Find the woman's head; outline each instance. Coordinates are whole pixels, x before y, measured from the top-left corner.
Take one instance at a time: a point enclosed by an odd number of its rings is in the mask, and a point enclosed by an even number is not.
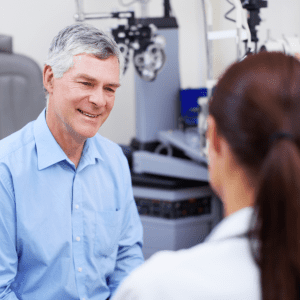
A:
[[[247,170],[249,175],[256,176],[263,165],[265,160],[271,149],[275,150],[277,142],[271,142],[272,135],[278,132],[283,132],[292,134],[298,143],[300,139],[300,62],[290,56],[275,52],[265,52],[250,56],[241,62],[233,64],[224,74],[220,79],[215,90],[214,95],[209,104],[209,112],[215,121],[219,134],[225,138],[239,163]]]
[[[300,62],[294,58],[277,52],[264,52],[248,57],[244,60],[229,67],[219,81],[209,105],[210,122],[215,124],[217,134],[226,142],[234,160],[245,172],[250,180],[255,181],[254,205],[256,213],[256,222],[252,222],[252,236],[260,241],[260,247],[259,254],[255,258],[261,269],[261,280],[264,299],[294,299],[298,288],[300,272],[300,162],[299,154],[300,140]],[[221,177],[216,176],[211,182],[213,187],[219,188],[217,180]]]

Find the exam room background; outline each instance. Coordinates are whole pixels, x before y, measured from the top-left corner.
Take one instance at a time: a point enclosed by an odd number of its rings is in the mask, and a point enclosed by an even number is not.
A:
[[[0,34],[12,35],[13,39],[13,49],[15,53],[26,55],[35,60],[42,69],[52,39],[62,28],[75,22],[73,17],[76,11],[75,0],[1,0],[0,11]],[[171,0],[173,14],[177,19],[179,26],[179,55],[181,88],[200,88],[205,86],[206,68],[206,60],[203,15],[201,0]],[[121,82],[122,86],[117,93],[114,109],[104,125],[98,130],[102,135],[117,143],[128,144],[135,135],[135,101],[134,78],[134,68],[132,62]],[[261,9],[260,15],[263,20],[258,28],[259,46],[267,39],[267,29],[271,29],[271,37],[276,39],[281,38],[283,33],[288,36],[300,35],[300,0],[268,0],[268,8]],[[221,41],[213,42],[214,73],[216,79],[228,65],[236,59],[235,39]],[[214,30],[225,30],[234,28],[235,24],[225,19],[224,15],[232,6],[225,0],[211,0],[214,16]],[[117,0],[84,0],[84,12],[107,12],[128,10],[128,7],[121,6]],[[150,0],[148,7],[148,15],[152,17],[159,17],[163,15],[163,0]],[[101,29],[109,30],[112,25],[117,24],[118,20],[95,20],[87,22]],[[141,5],[137,3],[130,6],[136,13],[137,18],[141,16]],[[234,20],[236,16],[234,10],[230,15]],[[132,0],[122,0],[127,4]]]

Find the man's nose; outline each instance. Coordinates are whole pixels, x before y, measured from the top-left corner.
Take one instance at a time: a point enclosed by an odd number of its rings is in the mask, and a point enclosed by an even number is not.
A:
[[[98,89],[94,91],[93,92],[89,97],[89,101],[96,105],[101,107],[106,105],[106,98],[103,89]]]

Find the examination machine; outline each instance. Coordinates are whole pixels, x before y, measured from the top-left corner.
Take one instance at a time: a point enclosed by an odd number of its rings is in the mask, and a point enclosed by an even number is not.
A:
[[[253,51],[249,45],[258,41],[255,28],[260,22],[259,9],[268,5],[266,0],[252,0],[248,1],[234,0],[233,8],[224,17],[236,23],[236,30],[212,32],[212,6],[209,0],[202,0],[203,14],[202,18],[206,33],[207,65],[207,75],[206,86],[195,89],[180,90],[180,83],[178,45],[178,23],[172,12],[170,0],[164,0],[164,17],[150,17],[136,18],[133,11],[106,13],[85,13],[83,9],[83,0],[76,0],[77,8],[75,20],[79,22],[94,19],[114,18],[127,20],[127,25],[122,24],[110,31],[124,56],[125,72],[131,60],[135,68],[136,128],[136,136],[128,146],[121,145],[131,168],[134,196],[144,228],[144,244],[143,251],[146,259],[158,250],[176,250],[193,246],[203,241],[213,228],[223,218],[223,208],[221,202],[213,193],[208,183],[205,133],[208,110],[208,102],[216,82],[213,78],[212,65],[212,40],[235,37],[237,46],[237,60],[240,60]],[[146,12],[146,6],[149,0],[135,0],[142,5],[142,11]],[[228,14],[236,8],[236,20],[229,19]]]

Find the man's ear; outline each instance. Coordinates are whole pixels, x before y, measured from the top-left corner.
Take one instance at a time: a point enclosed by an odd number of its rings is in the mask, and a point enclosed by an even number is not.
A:
[[[43,84],[45,88],[48,92],[50,94],[52,92],[53,88],[53,81],[54,77],[53,72],[51,66],[47,65],[44,66],[43,75]]]
[[[222,153],[221,152],[221,138],[217,130],[217,128],[215,120],[210,114],[207,119],[208,127],[209,143],[210,143],[213,150],[218,154]]]

